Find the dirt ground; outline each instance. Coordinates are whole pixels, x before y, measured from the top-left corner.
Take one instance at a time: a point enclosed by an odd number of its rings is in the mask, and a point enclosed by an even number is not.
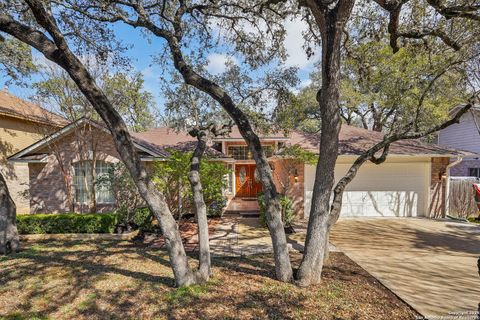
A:
[[[186,288],[175,288],[167,254],[164,250],[145,245],[138,245],[125,241],[90,241],[56,241],[28,243],[23,252],[7,257],[0,257],[0,319],[226,319],[414,319],[416,314],[409,307],[343,254],[332,252],[330,261],[324,270],[324,279],[321,285],[305,289],[299,288],[292,284],[281,283],[273,279],[274,271],[273,261],[270,255],[262,255],[239,258],[214,258],[214,276],[209,283]],[[299,254],[292,254],[292,260],[297,266],[301,258]]]

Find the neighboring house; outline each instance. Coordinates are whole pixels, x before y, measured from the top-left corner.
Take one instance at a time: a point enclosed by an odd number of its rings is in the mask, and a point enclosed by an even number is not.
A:
[[[342,209],[342,216],[399,216],[408,217],[425,216],[430,217],[443,216],[443,191],[442,178],[452,157],[473,155],[469,153],[416,141],[402,141],[392,144],[387,161],[379,166],[369,163],[364,164],[355,179],[347,188]],[[71,169],[75,198],[76,208],[80,208],[84,199],[81,195],[85,187],[85,183],[92,183],[82,179],[80,157],[72,147],[72,138],[79,125],[84,125],[88,120],[82,119],[63,128],[51,136],[32,145],[9,158],[14,163],[20,161],[28,163],[30,178],[30,213],[47,212],[60,212],[68,210],[65,205],[66,192],[60,183],[54,183],[60,179],[59,164],[49,151],[48,144],[54,142],[67,156],[66,163]],[[317,153],[319,136],[294,132],[287,137],[281,134],[271,134],[260,137],[270,163],[275,183],[279,192],[287,194],[294,200],[295,209],[298,216],[307,217],[309,213],[316,167],[293,159],[286,159],[279,156],[277,151],[288,145],[297,145],[306,150]],[[254,160],[239,131],[235,128],[229,136],[215,139],[206,151],[214,161],[221,161],[231,168],[232,173],[228,177],[229,185],[226,193],[229,199],[238,198],[254,198],[262,188],[257,179]],[[192,151],[196,143],[195,139],[183,132],[178,133],[169,128],[158,128],[142,133],[133,133],[133,139],[142,161],[148,166],[153,160],[165,161],[171,148],[183,151]],[[383,134],[359,128],[343,125],[340,136],[340,147],[335,176],[337,180],[346,172],[355,159],[357,155],[383,138]],[[101,141],[97,168],[101,168],[99,174],[111,163],[120,161],[111,136],[103,126],[89,122]],[[113,196],[105,189],[98,196],[99,211],[111,210],[115,206]],[[88,154],[82,161],[89,161]]]
[[[480,154],[480,135],[476,125],[480,125],[480,105],[475,105],[470,112],[465,113],[460,119],[459,124],[454,124],[438,132],[437,143],[442,146],[470,151],[476,154]],[[452,176],[471,176],[480,178],[480,159],[477,155],[463,157],[460,163],[452,167],[450,172]],[[454,108],[451,112],[452,113],[458,110],[458,108]]]
[[[5,176],[10,193],[16,204],[18,213],[29,213],[28,186],[29,179],[28,174],[28,164],[19,162],[13,163],[6,162],[8,157],[22,149],[41,139],[50,132],[54,131],[68,123],[65,119],[44,109],[37,105],[26,101],[12,95],[6,89],[0,90],[0,165],[1,173]]]

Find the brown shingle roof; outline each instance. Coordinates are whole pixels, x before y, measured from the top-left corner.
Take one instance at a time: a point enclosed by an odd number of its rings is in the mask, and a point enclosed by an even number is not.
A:
[[[173,149],[185,152],[191,152],[195,149],[196,143],[196,139],[185,132],[178,132],[173,129],[165,127],[160,127],[145,132],[135,133],[131,133],[132,136],[135,142],[156,153],[164,157],[168,157],[170,154],[168,150]],[[211,147],[207,147],[206,154],[211,157],[220,158],[226,158],[227,156]]]
[[[339,155],[358,155],[367,150],[375,144],[381,141],[385,137],[383,133],[368,130],[343,124],[342,126],[339,139]],[[391,144],[389,154],[394,155],[428,155],[437,156],[446,155],[444,156],[453,155],[466,156],[473,155],[471,152],[443,147],[438,145],[426,143],[419,140],[401,140]],[[288,142],[291,145],[298,145],[304,149],[317,153],[319,150],[319,134],[306,134],[294,132]]]
[[[263,134],[257,132],[257,133],[261,139],[283,139],[288,138],[286,135],[281,132],[271,132]],[[241,135],[237,126],[233,126],[230,133],[227,136],[223,137],[219,137],[213,140],[222,140],[223,138],[232,139],[243,139],[242,135]]]
[[[49,124],[55,126],[63,126],[67,124],[67,120],[60,116],[48,111],[45,109],[37,105],[19,98],[11,94],[5,90],[0,90],[0,114],[12,117],[19,118],[35,122]]]

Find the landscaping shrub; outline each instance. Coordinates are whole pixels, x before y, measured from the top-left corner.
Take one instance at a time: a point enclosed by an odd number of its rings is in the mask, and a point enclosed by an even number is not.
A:
[[[47,234],[70,233],[113,233],[117,224],[118,218],[117,214],[113,213],[82,214],[72,213],[63,213],[61,214],[42,214],[20,215],[17,216],[17,227],[20,234]]]
[[[288,197],[284,195],[279,195],[282,216],[282,220],[285,226],[289,226],[291,222],[292,222],[294,218],[293,201]],[[267,226],[266,215],[266,205],[264,193],[260,193],[257,198],[258,198],[259,207],[260,213],[260,221],[263,226]]]
[[[194,212],[193,198],[190,184],[188,180],[188,175],[190,168],[190,160],[192,153],[181,152],[174,150],[168,150],[171,154],[167,161],[155,162],[155,168],[152,176],[155,183],[159,189],[164,195],[167,203],[173,215],[178,218],[185,214],[190,214]],[[230,171],[223,163],[211,161],[206,157],[201,161],[200,176],[202,185],[204,200],[207,207],[207,215],[210,217],[216,217],[221,215],[226,204],[226,198],[223,192],[227,185],[225,177]]]
[[[476,217],[469,217],[468,220],[469,222],[478,223],[480,224],[480,216]]]

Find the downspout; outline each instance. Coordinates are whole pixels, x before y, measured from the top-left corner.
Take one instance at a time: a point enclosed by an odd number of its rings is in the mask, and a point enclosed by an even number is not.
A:
[[[463,161],[463,157],[462,156],[458,156],[456,160],[447,165],[446,170],[446,176],[445,205],[445,215],[449,215],[450,214],[449,209],[450,209],[449,202],[450,182],[450,169],[455,166],[459,164]]]

